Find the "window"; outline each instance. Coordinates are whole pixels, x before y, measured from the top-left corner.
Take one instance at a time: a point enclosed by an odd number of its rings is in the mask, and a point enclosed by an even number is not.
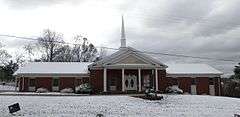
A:
[[[29,79],[29,85],[30,87],[34,87],[35,85],[35,79]]]
[[[197,83],[197,79],[196,78],[192,78],[192,85],[196,85]]]
[[[177,78],[173,78],[172,81],[173,81],[173,85],[178,85],[178,79]]]
[[[213,78],[209,78],[209,85],[214,85],[214,79]]]
[[[116,78],[112,78],[110,84],[111,86],[115,86],[116,84]]]
[[[58,87],[59,85],[59,79],[58,78],[54,78],[53,81],[53,86],[54,86]]]
[[[150,75],[144,75],[143,78],[143,86],[146,88],[150,87]]]

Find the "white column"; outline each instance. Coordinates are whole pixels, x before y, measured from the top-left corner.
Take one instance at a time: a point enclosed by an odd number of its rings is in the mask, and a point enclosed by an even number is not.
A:
[[[160,91],[158,89],[158,69],[156,67],[155,72],[155,80],[156,86],[155,84],[156,88],[156,91]]]
[[[141,84],[141,69],[139,67],[138,72],[138,76],[139,84],[138,88],[139,86],[139,92],[141,92],[141,87],[142,89]]]
[[[221,78],[220,76],[218,79],[218,86],[219,90],[218,88],[219,93],[218,96],[221,96],[221,91],[222,87],[221,89],[222,86],[221,81],[220,77]]]
[[[122,92],[126,91],[125,90],[125,77],[124,68],[122,68]]]
[[[104,71],[103,78],[104,76],[103,80],[104,92],[107,92],[107,70],[108,69],[104,68]]]
[[[23,92],[25,88],[24,84],[25,86],[25,81],[23,76],[22,78],[22,90]]]
[[[15,91],[17,91],[17,81],[18,77],[15,77]]]

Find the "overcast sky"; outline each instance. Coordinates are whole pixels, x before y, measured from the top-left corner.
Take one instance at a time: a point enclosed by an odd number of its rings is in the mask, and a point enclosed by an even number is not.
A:
[[[30,37],[36,37],[41,35],[42,30],[48,28],[64,34],[64,40],[70,42],[74,35],[80,34],[86,37],[93,43],[98,46],[104,46],[118,48],[120,44],[121,15],[124,14],[127,40],[127,45],[135,48],[139,50],[177,54],[183,54],[187,55],[236,60],[240,62],[240,31],[239,27],[240,23],[240,0],[165,0],[136,0],[132,1],[126,0],[0,0],[0,34],[6,34]],[[163,62],[192,63],[205,63],[209,64],[225,73],[230,73],[237,62],[225,62],[209,60],[191,59],[187,58],[169,57],[161,55],[153,55]],[[0,41],[3,43],[10,53],[15,53],[27,42],[25,41],[12,38],[0,37]]]

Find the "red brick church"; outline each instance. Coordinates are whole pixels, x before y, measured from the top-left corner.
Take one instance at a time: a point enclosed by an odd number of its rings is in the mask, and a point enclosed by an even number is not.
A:
[[[106,57],[99,61],[93,63],[73,62],[32,62],[27,64],[22,67],[15,73],[17,81],[19,87],[19,91],[25,92],[29,91],[33,92],[40,88],[45,88],[51,91],[59,91],[65,88],[71,88],[74,90],[78,86],[84,83],[89,83],[93,88],[94,93],[108,92],[109,93],[142,93],[147,87],[151,87],[155,89],[158,93],[163,93],[168,86],[177,86],[185,92],[187,93],[194,94],[221,95],[221,81],[220,77],[223,73],[205,64],[165,64],[131,47],[126,47],[126,41],[124,27],[124,23],[122,19],[121,42],[121,46],[119,50],[111,55]]]

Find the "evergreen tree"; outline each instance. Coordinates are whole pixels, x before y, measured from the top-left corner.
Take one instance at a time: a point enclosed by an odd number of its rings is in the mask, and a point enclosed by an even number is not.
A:
[[[234,75],[231,76],[231,79],[240,79],[240,63],[237,64],[239,65],[235,66],[234,71]]]

